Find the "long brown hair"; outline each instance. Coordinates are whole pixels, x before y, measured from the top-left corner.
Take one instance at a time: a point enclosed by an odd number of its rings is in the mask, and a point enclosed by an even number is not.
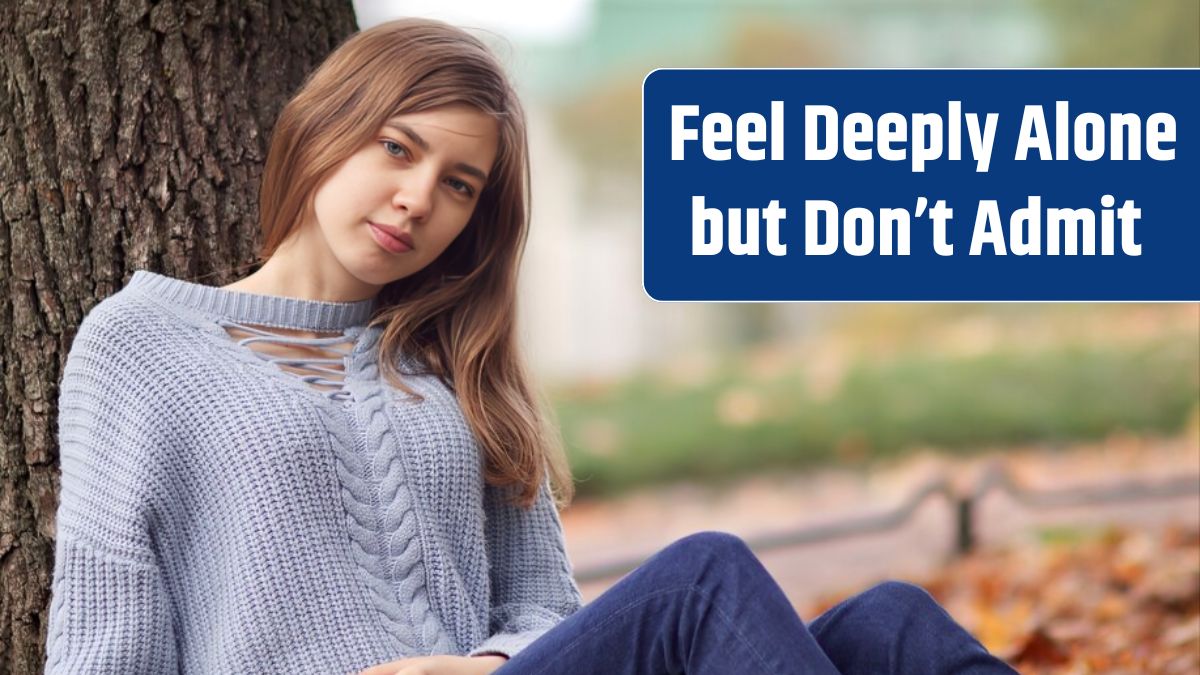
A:
[[[401,380],[400,354],[411,356],[453,388],[462,411],[484,451],[485,480],[494,485],[515,487],[515,502],[530,506],[548,478],[553,495],[563,504],[574,494],[570,473],[558,436],[530,382],[517,346],[515,323],[517,269],[529,228],[529,167],[524,113],[511,85],[494,56],[482,42],[460,29],[431,20],[407,19],[385,23],[353,35],[325,60],[284,108],[274,128],[260,195],[260,217],[264,238],[260,259],[265,260],[299,227],[322,180],[370,139],[388,118],[457,103],[471,106],[497,119],[499,134],[498,154],[468,225],[446,250],[424,270],[383,287],[371,323],[384,325],[379,346],[381,373],[398,388],[413,393]]]

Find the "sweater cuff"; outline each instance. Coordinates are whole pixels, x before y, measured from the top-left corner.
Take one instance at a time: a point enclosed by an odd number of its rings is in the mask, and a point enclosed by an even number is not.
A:
[[[178,671],[171,608],[157,567],[91,549],[70,539],[70,533],[60,529],[55,551],[55,565],[47,643],[46,673],[164,673]]]
[[[467,656],[501,655],[511,659],[522,650],[544,634],[543,630],[518,633],[498,633],[490,637],[469,652]]]

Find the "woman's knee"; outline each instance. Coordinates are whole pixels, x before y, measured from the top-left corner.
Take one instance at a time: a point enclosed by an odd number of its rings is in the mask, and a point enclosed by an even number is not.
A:
[[[754,559],[754,554],[748,546],[740,537],[726,532],[704,531],[682,537],[666,547],[661,554],[665,562],[678,571],[694,579],[708,579],[739,573],[739,570],[752,570],[755,566],[747,563]]]
[[[952,620],[936,599],[920,586],[902,581],[889,580],[871,587],[846,601],[841,611],[842,619],[854,624],[865,618],[872,625],[905,628],[939,626]]]
[[[887,580],[842,601],[813,621],[813,630],[822,631],[829,629],[838,632],[851,626],[853,633],[880,628],[890,631],[896,626],[909,623],[911,619],[941,612],[940,607],[928,592],[919,586],[903,581]]]
[[[904,654],[933,654],[950,633],[952,620],[929,593],[919,586],[906,582],[890,580],[878,584],[841,602],[811,622],[809,628],[831,660],[841,669],[869,672],[892,672],[899,657]]]
[[[935,599],[922,587],[908,582],[891,580],[879,583],[856,597],[863,609],[892,616],[917,616],[942,613],[942,609]]]
[[[739,597],[759,592],[770,578],[769,574],[743,539],[727,532],[705,531],[686,536],[672,543],[664,551],[663,565],[670,569],[675,582],[684,582],[690,589],[702,591],[695,598],[725,597],[729,593]]]
[[[828,645],[845,638],[857,644],[860,640],[873,644],[886,642],[905,626],[921,624],[923,618],[942,611],[934,599],[921,587],[907,582],[887,580],[844,600],[813,620],[810,627]]]
[[[754,555],[746,544],[737,536],[723,532],[705,531],[685,536],[666,546],[639,568],[643,581],[662,586],[685,587],[707,586],[738,576],[746,574],[745,570],[753,570],[756,565],[748,564]]]
[[[691,534],[677,540],[668,546],[666,550],[676,557],[695,560],[706,559],[712,559],[727,560],[753,557],[753,553],[745,541],[736,535],[727,532],[713,531],[704,531]]]

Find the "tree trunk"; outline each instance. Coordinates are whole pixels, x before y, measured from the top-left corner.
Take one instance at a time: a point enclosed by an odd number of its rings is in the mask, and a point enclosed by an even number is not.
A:
[[[42,672],[58,489],[56,407],[61,371],[78,323],[97,302],[122,287],[135,268],[147,268],[218,286],[245,275],[258,249],[257,192],[270,128],[283,104],[311,69],[356,28],[351,0],[193,0],[5,0],[0,3],[0,362],[5,377],[0,388],[0,673]]]

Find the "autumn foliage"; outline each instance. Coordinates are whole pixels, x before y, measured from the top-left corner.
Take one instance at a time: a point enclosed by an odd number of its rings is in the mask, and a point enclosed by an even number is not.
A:
[[[918,581],[991,651],[1007,660],[1022,673],[1033,675],[1136,674],[1200,674],[1200,530],[1173,525],[1158,532],[1112,528],[1090,533],[1050,533],[1038,544],[1021,543],[1010,547],[979,552],[945,566],[935,576]],[[815,616],[848,594],[822,598],[803,615]]]

